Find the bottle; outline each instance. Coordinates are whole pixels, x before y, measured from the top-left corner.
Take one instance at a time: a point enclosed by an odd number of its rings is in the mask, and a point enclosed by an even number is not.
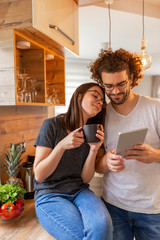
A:
[[[33,181],[34,177],[33,170],[33,162],[26,161],[28,162],[24,162],[23,166],[24,170],[24,186],[27,192],[24,194],[24,198],[27,199],[33,199],[34,197],[34,190]]]

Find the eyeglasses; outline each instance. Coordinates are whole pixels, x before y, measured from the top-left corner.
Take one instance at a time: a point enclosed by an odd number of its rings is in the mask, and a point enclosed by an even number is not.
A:
[[[123,81],[115,85],[109,84],[107,84],[103,83],[103,85],[106,91],[113,91],[113,90],[115,87],[119,89],[117,90],[122,90],[126,88],[127,86],[127,84],[129,80],[124,80],[126,81]]]
[[[93,97],[94,97],[96,101],[101,101],[102,105],[102,107],[105,107],[106,106],[105,99],[101,98],[101,97],[98,91],[96,90],[89,90],[86,92],[91,92]]]

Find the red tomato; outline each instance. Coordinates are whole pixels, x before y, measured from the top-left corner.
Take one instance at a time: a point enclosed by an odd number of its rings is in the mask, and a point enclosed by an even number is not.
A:
[[[15,207],[15,211],[14,216],[15,218],[19,216],[20,214],[21,216],[21,214],[24,209],[24,201],[21,199],[17,199],[14,203]]]
[[[1,207],[1,217],[4,219],[8,219],[12,218],[14,214],[15,206],[13,203],[4,203]]]
[[[14,203],[14,205],[16,206],[16,210],[18,208],[20,208],[24,206],[24,201],[21,199],[17,199]]]

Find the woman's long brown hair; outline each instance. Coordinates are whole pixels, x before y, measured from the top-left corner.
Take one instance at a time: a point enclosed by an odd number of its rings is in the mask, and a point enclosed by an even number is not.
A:
[[[103,93],[104,97],[104,104],[102,110],[97,115],[92,118],[88,119],[87,124],[91,124],[95,123],[101,124],[104,126],[105,115],[106,111],[105,92],[103,88],[99,85],[97,83],[91,82],[92,83],[88,83],[80,85],[75,91],[71,98],[68,110],[66,113],[61,115],[62,116],[61,121],[62,119],[62,125],[64,128],[69,130],[72,131],[79,127],[80,127],[80,119],[82,115],[83,117],[82,110],[82,105],[81,107],[82,100],[85,94],[91,87],[96,86],[100,87]],[[84,122],[83,123],[84,125]]]

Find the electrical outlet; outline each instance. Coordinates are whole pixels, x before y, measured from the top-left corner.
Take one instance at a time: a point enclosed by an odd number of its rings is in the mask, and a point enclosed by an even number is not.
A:
[[[18,150],[22,152],[22,153],[26,151],[26,142],[22,142],[15,144],[15,146]]]

